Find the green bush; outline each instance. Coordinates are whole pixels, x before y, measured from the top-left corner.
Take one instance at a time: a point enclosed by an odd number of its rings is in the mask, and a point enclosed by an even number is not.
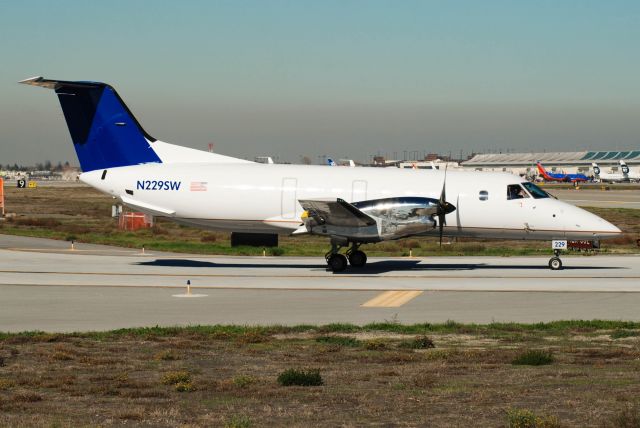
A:
[[[521,409],[514,408],[507,410],[507,424],[509,428],[557,428],[561,426],[558,420],[555,416],[537,416],[535,413],[528,409]]]
[[[246,375],[240,375],[233,378],[233,382],[235,386],[242,388],[244,388],[256,382],[256,380],[254,377]]]
[[[195,390],[195,386],[189,381],[185,382],[179,382],[174,385],[174,387],[175,391],[180,392],[191,392]]]
[[[315,338],[316,342],[337,345],[348,347],[357,347],[361,345],[360,341],[352,337],[346,336],[328,335],[326,336],[320,336]]]
[[[429,337],[425,335],[420,335],[422,336],[417,336],[411,340],[408,340],[400,342],[399,347],[403,348],[414,349],[428,349],[435,348],[435,344],[433,342]]]
[[[536,350],[530,350],[526,352],[517,356],[512,362],[513,365],[530,365],[535,366],[546,365],[551,364],[554,360],[552,355],[550,351]]]
[[[230,418],[230,419],[225,425],[226,428],[248,428],[252,426],[252,424],[251,420],[248,416],[244,415],[235,415]]]
[[[273,256],[282,256],[285,252],[285,250],[283,248],[279,247],[271,247],[269,250],[270,254]]]
[[[610,335],[611,339],[616,339],[632,337],[640,336],[640,331],[629,330],[621,329],[615,329]]]
[[[172,372],[167,372],[162,378],[162,383],[166,385],[176,385],[180,383],[190,383],[191,379],[190,373],[186,371],[174,371]]]
[[[283,386],[318,386],[323,385],[323,380],[318,370],[307,370],[309,371],[294,369],[288,369],[280,374],[277,379],[278,383]]]
[[[365,349],[369,350],[378,351],[387,349],[387,345],[386,342],[380,339],[373,339],[365,342]]]

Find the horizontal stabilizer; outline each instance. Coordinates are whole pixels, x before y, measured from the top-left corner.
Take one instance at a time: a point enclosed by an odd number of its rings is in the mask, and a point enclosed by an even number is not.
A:
[[[159,216],[171,216],[175,214],[175,210],[168,209],[154,205],[139,201],[133,199],[125,196],[121,196],[120,198],[124,204],[131,208],[154,215]]]

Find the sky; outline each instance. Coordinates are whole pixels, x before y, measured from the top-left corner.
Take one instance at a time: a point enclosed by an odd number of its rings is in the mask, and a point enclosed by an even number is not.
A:
[[[205,1],[0,1],[0,164],[77,161],[57,98],[50,90],[16,84],[19,80],[38,75],[53,79],[102,81],[113,85],[149,134],[163,141],[203,149],[213,142],[216,152],[246,158],[265,155],[296,163],[305,155],[317,163],[321,156],[367,160],[374,154],[402,157],[405,152],[464,153],[640,149],[640,1],[551,1],[437,0]]]

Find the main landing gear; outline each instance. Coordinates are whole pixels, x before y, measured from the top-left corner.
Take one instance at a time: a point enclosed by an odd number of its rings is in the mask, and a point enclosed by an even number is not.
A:
[[[348,262],[352,267],[359,268],[365,266],[367,259],[366,253],[358,249],[361,244],[355,243],[346,251],[346,256],[338,252],[346,245],[333,241],[331,243],[332,248],[325,256],[329,269],[334,272],[344,271],[347,267]]]
[[[548,264],[550,269],[553,270],[561,270],[563,265],[561,260],[559,256],[560,256],[560,250],[555,249],[557,250],[554,250],[554,255],[555,256],[550,259]]]

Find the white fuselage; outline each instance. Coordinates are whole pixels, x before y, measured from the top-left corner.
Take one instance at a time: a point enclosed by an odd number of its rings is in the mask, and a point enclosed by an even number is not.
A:
[[[206,228],[239,232],[290,233],[301,226],[302,209],[297,200],[341,198],[349,202],[391,197],[414,196],[438,199],[443,188],[445,170],[412,170],[392,168],[362,168],[244,163],[151,163],[109,169],[102,180],[103,169],[84,173],[79,178],[84,182],[119,199],[130,207],[182,223]],[[606,221],[584,210],[553,198],[535,199],[529,195],[523,199],[507,200],[507,185],[522,183],[522,178],[512,174],[451,170],[446,175],[446,200],[455,206],[456,210],[446,216],[445,235],[475,237],[543,240],[560,238],[583,239],[605,238],[618,235],[621,230]],[[438,234],[436,229],[427,233]]]

